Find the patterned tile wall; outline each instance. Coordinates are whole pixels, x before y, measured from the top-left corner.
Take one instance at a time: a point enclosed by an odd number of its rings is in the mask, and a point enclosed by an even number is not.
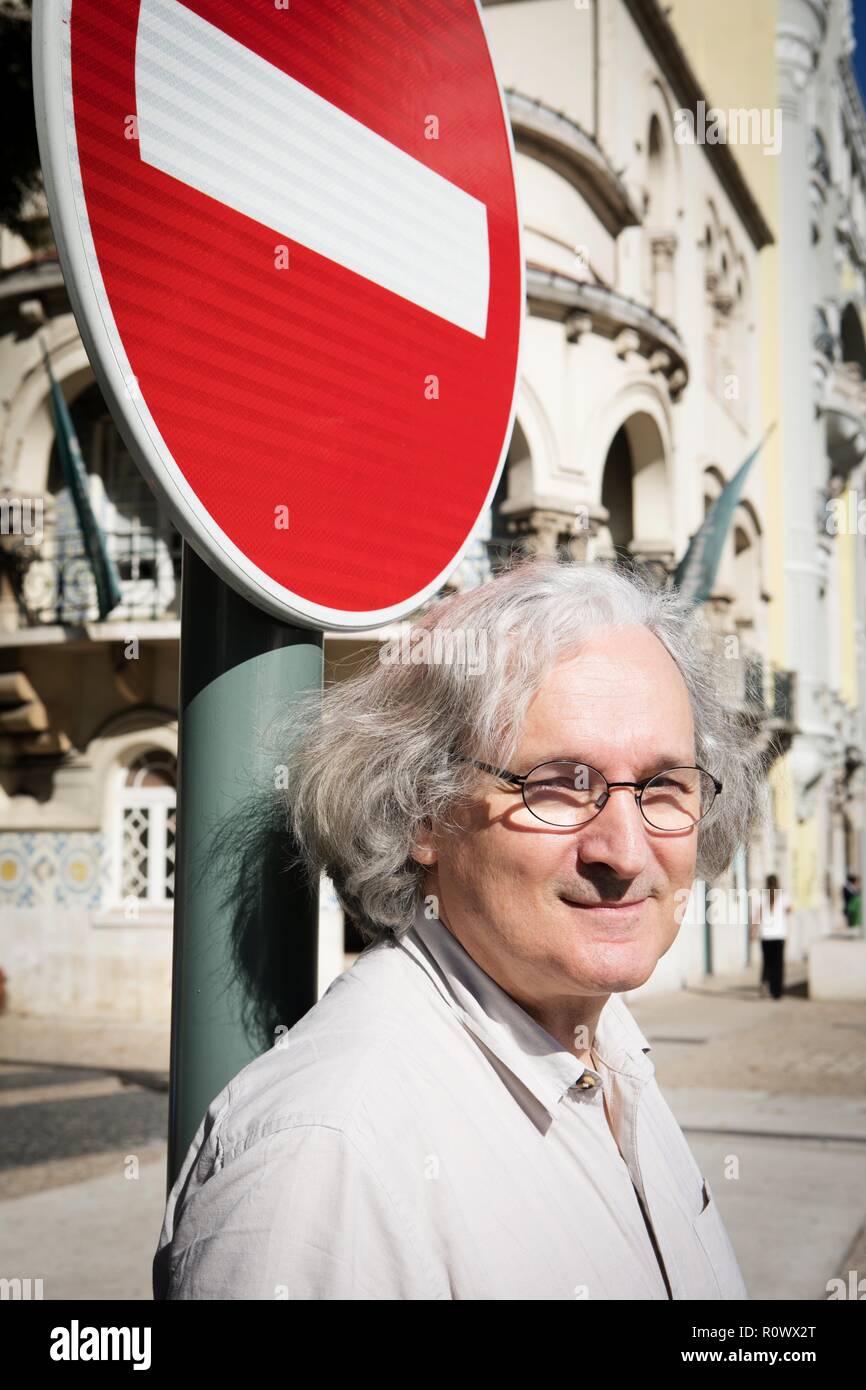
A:
[[[0,906],[37,907],[49,904],[78,905],[96,909],[102,905],[108,882],[109,862],[105,834],[78,832],[7,832],[0,834]]]

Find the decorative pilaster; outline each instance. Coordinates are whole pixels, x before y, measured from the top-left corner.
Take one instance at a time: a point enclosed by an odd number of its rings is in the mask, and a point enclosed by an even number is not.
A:
[[[677,245],[677,236],[671,231],[663,231],[650,234],[653,305],[654,311],[666,320],[673,320],[675,316],[675,256]]]

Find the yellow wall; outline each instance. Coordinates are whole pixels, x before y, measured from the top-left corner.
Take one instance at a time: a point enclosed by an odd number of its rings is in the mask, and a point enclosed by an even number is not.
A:
[[[704,91],[707,102],[723,109],[738,108],[778,109],[775,40],[777,6],[774,0],[727,0],[722,7],[703,0],[671,0],[669,18]],[[760,342],[762,425],[765,430],[773,421],[780,425],[778,235],[779,160],[756,145],[738,144],[730,147],[773,234],[774,243],[760,253],[756,324]],[[767,441],[757,465],[763,472],[766,505],[764,509],[766,569],[766,583],[772,598],[768,615],[769,657],[780,666],[786,666],[783,511],[782,506],[781,428],[777,428]]]
[[[794,839],[793,874],[793,896],[796,906],[803,908],[819,908],[823,900],[824,874],[826,867],[819,852],[817,819],[813,816],[810,820],[798,823]]]
[[[707,102],[721,108],[767,108],[774,111],[777,106],[775,43],[777,8],[774,0],[726,0],[724,5],[713,5],[707,0],[673,0],[667,5],[668,17],[704,90]],[[772,231],[776,235],[778,196],[778,157],[763,154],[759,146],[742,144],[731,148]]]

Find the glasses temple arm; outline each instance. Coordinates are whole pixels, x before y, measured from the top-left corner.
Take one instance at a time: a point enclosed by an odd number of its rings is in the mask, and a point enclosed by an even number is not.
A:
[[[526,780],[524,776],[512,773],[505,769],[499,768],[478,760],[461,755],[457,755],[457,759],[468,763],[501,779],[521,787]]]

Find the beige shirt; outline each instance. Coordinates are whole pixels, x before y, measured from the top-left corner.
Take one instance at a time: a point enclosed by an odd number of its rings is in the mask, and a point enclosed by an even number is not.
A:
[[[612,995],[603,1008],[594,1042],[598,1071],[586,1067],[541,1027],[482,970],[441,922],[427,919],[422,906],[400,943],[371,945],[276,1046],[247,1065],[209,1106],[170,1193],[153,1269],[155,1298],[190,1299],[746,1299],[748,1295],[715,1199],[655,1081],[648,1044],[620,996]]]

